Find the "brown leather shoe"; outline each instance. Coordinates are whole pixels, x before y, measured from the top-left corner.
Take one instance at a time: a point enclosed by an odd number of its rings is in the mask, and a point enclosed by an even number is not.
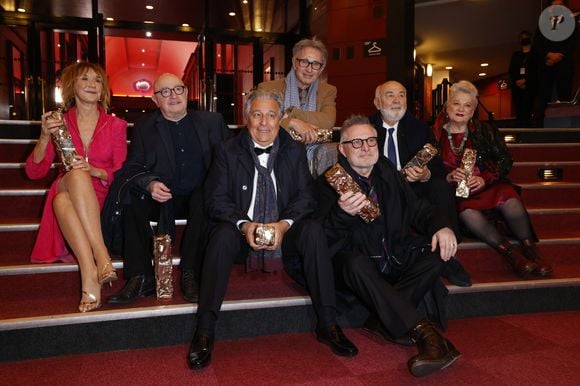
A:
[[[538,250],[535,244],[532,240],[522,240],[521,243],[521,250],[524,256],[535,263],[536,267],[532,272],[541,276],[545,276],[549,275],[554,271],[551,265],[544,257],[540,255]]]
[[[415,327],[410,332],[411,338],[416,344],[420,353],[408,360],[408,367],[411,373],[417,377],[422,377],[430,374],[435,371],[443,369],[449,366],[461,356],[460,352],[432,326],[429,321],[423,320]]]
[[[537,264],[533,261],[530,260],[525,257],[515,248],[507,241],[503,241],[496,249],[506,260],[510,265],[516,274],[524,277],[533,272],[537,268]]]

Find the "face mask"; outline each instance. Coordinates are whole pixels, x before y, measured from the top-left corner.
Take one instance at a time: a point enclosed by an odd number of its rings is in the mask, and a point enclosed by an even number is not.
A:
[[[522,38],[520,41],[520,43],[522,46],[529,45],[531,41],[531,39],[529,38]]]

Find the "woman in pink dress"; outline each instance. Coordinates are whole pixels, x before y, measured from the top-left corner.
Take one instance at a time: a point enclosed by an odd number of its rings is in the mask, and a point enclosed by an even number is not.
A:
[[[466,173],[460,166],[465,149],[473,149],[477,151],[476,160],[472,175],[466,179],[471,194],[466,198],[457,197],[457,204],[460,220],[469,231],[499,252],[507,261],[518,275],[525,276],[532,273],[543,276],[549,275],[552,271],[552,267],[539,253],[535,245],[536,239],[526,210],[513,186],[507,178],[512,165],[512,158],[498,130],[491,125],[472,119],[478,103],[478,93],[476,87],[468,81],[459,81],[451,87],[449,97],[444,109],[439,115],[433,127],[433,133],[445,167],[448,173],[446,177],[448,182],[455,185],[466,178]],[[485,214],[498,211],[520,244],[520,249],[515,248],[498,230]]]
[[[117,276],[102,237],[100,218],[100,211],[113,178],[113,173],[120,168],[126,157],[126,121],[106,113],[111,98],[106,75],[101,66],[84,62],[73,64],[65,68],[61,76],[63,101],[66,111],[62,120],[53,118],[51,111],[42,115],[40,138],[26,162],[26,172],[30,179],[40,179],[48,173],[57,155],[51,136],[64,122],[68,128],[77,154],[70,171],[66,172],[61,168],[48,193],[35,245],[30,260],[39,263],[70,262],[73,254],[78,262],[82,285],[79,312],[85,312],[97,309],[101,304],[101,285],[116,280]]]

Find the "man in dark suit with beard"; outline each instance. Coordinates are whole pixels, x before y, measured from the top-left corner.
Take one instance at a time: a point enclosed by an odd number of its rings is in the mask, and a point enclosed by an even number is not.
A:
[[[374,102],[375,106],[379,111],[370,117],[371,122],[377,131],[378,139],[378,148],[380,155],[388,158],[397,170],[401,170],[426,143],[432,143],[431,136],[431,131],[428,125],[412,116],[407,110],[407,100],[406,90],[403,85],[395,81],[388,81],[377,87]],[[405,178],[411,185],[416,194],[424,198],[437,207],[440,212],[447,217],[458,240],[461,240],[455,203],[454,191],[445,179],[446,172],[440,158],[436,156],[429,164],[422,168],[416,167],[408,169]],[[458,260],[454,257],[447,263],[442,275],[448,279],[450,283],[465,287],[471,286],[471,279]]]
[[[117,304],[130,303],[140,297],[152,295],[156,292],[152,261],[152,232],[149,224],[150,220],[158,221],[165,233],[174,233],[174,218],[187,218],[181,250],[181,287],[185,300],[192,302],[197,301],[198,291],[195,275],[199,275],[201,264],[201,239],[205,223],[201,201],[201,188],[212,159],[212,152],[215,145],[228,137],[229,131],[221,115],[217,113],[187,110],[188,91],[182,80],[174,74],[164,73],[154,83],[154,91],[152,99],[160,110],[147,116],[135,125],[127,159],[119,173],[124,181],[131,181],[130,202],[123,210],[123,245],[124,275],[128,280],[122,290],[108,298],[108,303]],[[116,197],[114,192],[109,195],[110,200]]]
[[[249,96],[243,108],[248,127],[237,136],[218,146],[204,189],[205,205],[210,218],[209,239],[203,265],[196,330],[189,353],[188,362],[192,369],[200,369],[210,364],[217,319],[225,294],[234,261],[244,261],[249,270],[275,271],[284,267],[294,269],[293,257],[298,256],[318,321],[316,332],[318,340],[329,346],[337,356],[355,356],[359,350],[346,338],[336,323],[335,294],[332,266],[322,225],[307,218],[313,211],[316,205],[312,178],[308,170],[304,145],[293,140],[285,130],[280,130],[280,122],[282,115],[282,95],[276,91],[263,91],[255,90]],[[273,230],[272,243],[260,243],[255,236],[256,229],[261,223]]]

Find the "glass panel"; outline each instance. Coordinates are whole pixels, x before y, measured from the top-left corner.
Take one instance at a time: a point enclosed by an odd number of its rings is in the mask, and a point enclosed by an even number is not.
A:
[[[285,72],[284,66],[285,62],[284,53],[284,45],[272,44],[264,44],[264,51],[263,55],[264,59],[264,72],[263,77],[264,81],[265,81],[283,78],[285,77]]]

